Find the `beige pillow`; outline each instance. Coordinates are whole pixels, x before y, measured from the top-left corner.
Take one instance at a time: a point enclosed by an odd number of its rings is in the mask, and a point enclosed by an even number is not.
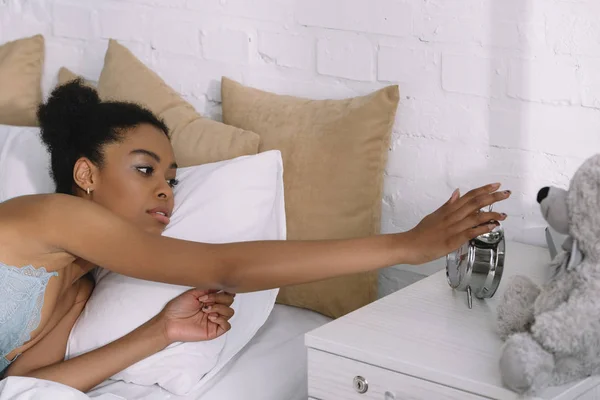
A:
[[[65,67],[61,67],[59,70],[58,77],[58,85],[61,85],[81,77],[71,71]],[[84,80],[85,84],[89,84],[88,82]]]
[[[387,160],[389,143],[399,99],[398,85],[390,86],[365,96],[341,100],[311,100],[274,94],[244,86],[227,78],[222,78],[223,119],[225,123],[256,132],[261,136],[260,152],[278,148],[282,153],[284,164],[284,178],[288,240],[332,239],[368,236],[380,233],[380,225],[384,170]],[[375,300],[377,295],[377,272],[369,272],[320,281],[313,283],[281,288],[278,303],[310,309],[335,318],[359,308]]]
[[[257,153],[260,137],[255,133],[201,117],[190,104],[164,82],[157,74],[147,67],[126,48],[114,40],[110,40],[103,67],[98,84],[99,95],[104,100],[117,100],[134,102],[145,106],[162,118],[170,129],[171,139],[177,161],[180,167],[214,162]],[[77,76],[64,68],[59,74],[59,85]]]
[[[0,124],[23,126],[38,126],[36,114],[37,109],[42,100],[42,91],[41,84],[45,52],[45,43],[42,34],[9,42],[0,46]]]

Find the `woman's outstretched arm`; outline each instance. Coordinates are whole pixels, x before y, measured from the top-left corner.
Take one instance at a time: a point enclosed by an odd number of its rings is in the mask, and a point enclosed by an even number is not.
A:
[[[460,198],[457,192],[440,208],[427,216],[414,228],[407,232],[344,240],[288,241],[261,241],[221,244],[210,244],[179,240],[146,233],[97,204],[67,195],[50,195],[38,201],[42,206],[35,207],[35,229],[40,230],[40,222],[47,243],[58,251],[63,250],[110,270],[126,275],[142,279],[205,288],[216,288],[234,292],[254,291],[315,281],[355,273],[379,269],[396,264],[420,264],[439,258],[461,246],[466,241],[492,229],[491,220],[504,220],[506,216],[495,212],[477,212],[482,208],[507,198],[511,192],[497,192],[499,184],[474,189]]]

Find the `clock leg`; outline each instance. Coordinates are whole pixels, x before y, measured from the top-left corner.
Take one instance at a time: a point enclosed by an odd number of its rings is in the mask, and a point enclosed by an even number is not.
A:
[[[467,293],[468,305],[469,309],[472,309],[472,291],[470,286],[468,286],[467,289]]]

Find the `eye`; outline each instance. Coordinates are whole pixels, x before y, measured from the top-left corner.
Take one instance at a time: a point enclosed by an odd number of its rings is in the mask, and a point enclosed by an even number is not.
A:
[[[137,167],[136,169],[140,172],[145,175],[152,175],[154,168],[153,168],[149,166],[145,166],[143,167]]]
[[[168,181],[169,185],[172,189],[173,188],[177,185],[179,184],[179,180],[175,179],[171,179],[169,180]]]

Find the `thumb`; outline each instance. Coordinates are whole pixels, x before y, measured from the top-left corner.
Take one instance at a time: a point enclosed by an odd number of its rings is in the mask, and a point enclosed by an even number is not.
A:
[[[460,191],[457,187],[457,189],[455,189],[450,198],[441,206],[439,208],[437,211],[441,211],[443,209],[447,206],[454,203],[460,196]]]
[[[214,291],[216,290],[206,289],[196,288],[192,288],[184,292],[192,295],[197,299],[208,294],[216,292]]]
[[[452,194],[450,199],[448,201],[449,204],[451,204],[455,202],[460,196],[460,190],[457,188]]]

